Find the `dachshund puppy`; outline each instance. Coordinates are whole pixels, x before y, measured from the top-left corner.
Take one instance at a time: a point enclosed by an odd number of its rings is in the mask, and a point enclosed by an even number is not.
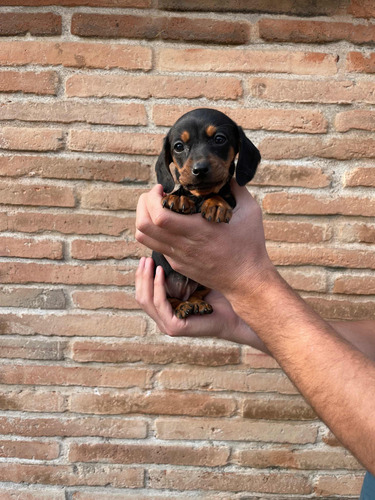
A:
[[[200,108],[184,114],[172,127],[165,138],[162,150],[156,163],[157,180],[163,187],[166,194],[162,200],[163,207],[182,214],[191,214],[200,212],[207,221],[229,223],[236,202],[230,190],[230,181],[235,172],[237,182],[241,187],[253,178],[261,158],[259,151],[245,135],[241,127],[223,113],[212,109]],[[210,290],[173,270],[164,256],[157,252],[153,252],[152,256],[156,266],[161,265],[165,271],[167,295],[177,317],[183,319],[192,314],[208,314],[213,311],[212,306],[203,300]],[[181,186],[174,193],[175,181]],[[234,161],[238,153],[237,165]]]

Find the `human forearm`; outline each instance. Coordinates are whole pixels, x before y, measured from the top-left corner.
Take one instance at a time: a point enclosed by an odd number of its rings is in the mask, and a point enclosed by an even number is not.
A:
[[[375,414],[375,365],[365,356],[343,338],[302,300],[297,296],[277,273],[269,271],[262,284],[254,291],[254,284],[245,279],[240,291],[228,297],[237,313],[255,331],[278,362],[321,418],[326,423],[345,446],[349,448],[359,461],[373,473],[375,472],[375,425],[371,416]]]

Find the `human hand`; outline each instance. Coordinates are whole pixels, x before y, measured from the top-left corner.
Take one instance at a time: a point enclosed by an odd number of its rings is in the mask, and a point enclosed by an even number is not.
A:
[[[163,193],[162,186],[158,185],[140,197],[137,208],[136,239],[150,248],[164,254],[174,270],[212,289],[218,290],[228,297],[233,291],[240,294],[243,286],[249,287],[250,282],[256,289],[263,278],[263,274],[273,267],[266,252],[261,210],[246,188],[240,187],[233,179],[231,187],[237,203],[230,224],[221,223],[217,224],[204,220],[200,214],[186,216],[172,212],[162,207],[161,200]]]

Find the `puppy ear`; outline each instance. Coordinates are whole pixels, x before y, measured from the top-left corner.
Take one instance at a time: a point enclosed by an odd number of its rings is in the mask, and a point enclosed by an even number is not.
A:
[[[157,176],[157,181],[163,186],[163,190],[167,193],[171,192],[173,190],[175,183],[172,175],[170,171],[170,163],[172,162],[172,158],[170,149],[170,145],[169,136],[167,135],[164,139],[163,146],[162,150],[157,160],[155,167],[156,172]]]
[[[236,168],[236,177],[237,183],[241,186],[243,186],[253,178],[259,163],[260,163],[261,157],[259,150],[255,146],[246,136],[242,128],[238,126],[239,136],[239,154],[237,163]]]

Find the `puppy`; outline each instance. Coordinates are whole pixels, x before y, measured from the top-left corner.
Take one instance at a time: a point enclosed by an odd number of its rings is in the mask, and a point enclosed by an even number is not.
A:
[[[236,203],[230,189],[230,181],[235,172],[237,182],[241,187],[253,178],[261,158],[259,151],[245,135],[241,127],[223,113],[212,109],[200,108],[184,114],[171,128],[164,140],[163,147],[156,163],[157,180],[163,187],[166,194],[162,200],[163,207],[185,215],[200,212],[205,219],[212,222],[229,222]],[[156,266],[161,265],[165,271],[167,295],[177,317],[183,319],[192,314],[209,314],[214,310],[203,298],[211,291],[192,280],[173,270],[164,256],[157,252],[153,252],[152,256]],[[176,180],[181,186],[173,192]],[[234,161],[238,153],[237,165]]]

